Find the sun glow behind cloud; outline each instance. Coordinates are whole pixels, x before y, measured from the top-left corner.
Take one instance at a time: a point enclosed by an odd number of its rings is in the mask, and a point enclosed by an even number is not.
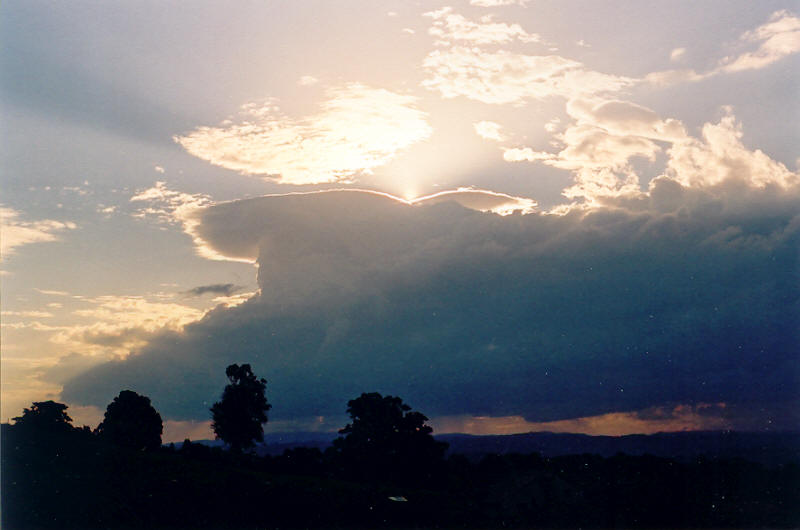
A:
[[[354,83],[340,87],[328,89],[320,113],[301,119],[291,118],[281,113],[275,101],[243,105],[239,122],[228,120],[217,127],[200,127],[184,136],[179,136],[174,139],[190,153],[213,164],[247,174],[260,175],[285,184],[311,184],[352,181],[356,177],[388,162],[402,150],[432,134],[425,113],[414,107],[415,97]]]

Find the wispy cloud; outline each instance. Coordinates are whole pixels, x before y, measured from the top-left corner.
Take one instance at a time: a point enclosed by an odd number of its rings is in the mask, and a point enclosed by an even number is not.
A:
[[[424,14],[434,20],[428,32],[439,39],[441,43],[445,45],[451,41],[459,41],[478,45],[507,43],[517,40],[524,42],[542,42],[540,35],[527,33],[518,23],[511,24],[494,21],[491,15],[483,17],[478,22],[470,20],[461,15],[454,13],[449,6],[438,10]]]
[[[511,104],[522,105],[529,99],[542,99],[553,96],[575,97],[617,92],[636,81],[630,78],[602,73],[586,69],[580,62],[554,55],[527,55],[504,50],[489,52],[476,48],[455,46],[447,50],[434,50],[423,59],[423,66],[429,75],[422,83],[425,88],[438,91],[446,98],[464,97],[490,104]]]
[[[159,222],[167,224],[178,224],[183,223],[189,211],[212,204],[211,198],[204,194],[190,194],[169,189],[164,181],[158,181],[151,187],[137,192],[134,196],[130,198],[130,202],[147,204],[133,212],[134,217],[143,219],[152,218]]]
[[[35,243],[56,241],[62,231],[78,228],[74,222],[64,222],[52,220],[21,221],[21,212],[12,208],[0,206],[0,225],[2,225],[2,238],[0,238],[0,255],[5,258],[15,254],[20,247]]]
[[[484,7],[499,7],[503,6],[516,5],[525,6],[531,0],[470,0],[470,4],[475,6]]]
[[[683,82],[699,81],[722,74],[726,74],[766,68],[786,57],[800,52],[800,18],[785,9],[773,13],[768,22],[741,35],[735,46],[739,48],[756,48],[749,51],[745,51],[729,55],[720,60],[715,68],[702,73],[690,69],[653,72],[644,77],[646,81],[659,85],[665,85]],[[677,48],[672,51],[670,59],[677,62],[686,54],[685,48]]]
[[[227,122],[218,127],[200,127],[184,136],[175,138],[188,152],[213,164],[247,174],[262,175],[285,184],[304,184],[349,181],[391,160],[402,150],[432,134],[425,113],[414,107],[415,97],[358,84],[350,84],[342,87],[328,89],[327,98],[318,114],[299,119],[291,118],[281,113],[274,101],[258,104],[253,103],[243,106],[241,119],[237,122]]]
[[[785,10],[774,12],[768,22],[751,31],[744,33],[739,40],[742,45],[757,45],[755,50],[745,52],[737,56],[727,57],[722,61],[719,70],[726,72],[736,72],[746,70],[759,69],[769,66],[785,57],[800,52],[800,18]]]
[[[50,340],[74,351],[81,351],[85,353],[112,353],[118,355],[126,355],[134,349],[143,345],[157,333],[165,330],[180,331],[184,325],[199,320],[205,313],[198,309],[181,304],[158,301],[146,296],[127,296],[106,295],[97,297],[82,299],[83,309],[72,310],[72,315],[89,322],[59,326],[51,331],[57,331]]]

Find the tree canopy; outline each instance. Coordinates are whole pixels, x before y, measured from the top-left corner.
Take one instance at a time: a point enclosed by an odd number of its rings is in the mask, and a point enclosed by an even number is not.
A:
[[[267,381],[262,378],[257,378],[249,364],[238,365],[232,364],[226,368],[226,374],[230,382],[224,389],[221,400],[211,407],[212,419],[212,428],[217,438],[223,440],[233,451],[238,452],[252,447],[257,442],[263,441],[263,426],[268,420],[267,413],[271,408],[265,395]]]
[[[42,433],[59,433],[68,432],[73,429],[72,423],[72,418],[66,413],[67,405],[49,400],[42,402],[33,402],[31,407],[24,409],[22,415],[14,418],[15,426],[24,429],[28,429]]]
[[[420,412],[413,411],[399,397],[385,396],[374,392],[361,394],[359,398],[349,401],[347,412],[353,421],[338,432],[344,436],[334,441],[334,447],[344,459],[346,466],[357,471],[362,477],[404,483],[414,483],[430,478],[442,461],[447,444],[435,441],[432,435],[432,428],[424,423],[429,419]]]
[[[161,416],[152,406],[149,398],[142,396],[131,390],[123,390],[108,406],[104,416],[104,420],[97,426],[97,433],[102,437],[112,443],[138,450],[153,450],[160,447],[163,425]]]

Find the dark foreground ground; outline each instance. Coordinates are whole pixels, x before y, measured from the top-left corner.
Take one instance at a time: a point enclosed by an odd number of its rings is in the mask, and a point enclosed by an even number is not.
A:
[[[243,528],[595,528],[800,528],[800,467],[795,463],[766,465],[739,459],[696,459],[684,462],[655,456],[610,456],[576,455],[545,458],[537,454],[507,454],[468,459],[458,455],[404,479],[356,474],[332,454],[313,449],[294,449],[278,457],[239,456],[197,444],[151,452],[134,452],[103,444],[89,434],[31,440],[3,424],[2,439],[2,526],[3,530],[50,528]]]

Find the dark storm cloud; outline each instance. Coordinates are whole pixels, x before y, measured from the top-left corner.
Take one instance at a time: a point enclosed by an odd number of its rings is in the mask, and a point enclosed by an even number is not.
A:
[[[683,403],[725,403],[730,407],[784,407],[797,399],[800,301],[800,204],[796,190],[720,187],[700,192],[662,178],[653,183],[650,196],[559,216],[536,213],[503,217],[471,210],[454,203],[410,206],[379,195],[360,192],[335,192],[258,198],[217,205],[200,212],[195,236],[223,255],[258,259],[261,294],[236,308],[218,308],[182,333],[164,333],[129,359],[100,366],[67,382],[62,396],[70,402],[103,405],[123,387],[146,393],[169,418],[204,418],[225,384],[224,366],[248,361],[267,380],[275,419],[343,413],[347,400],[366,390],[395,394],[428,414],[523,415],[530,420],[545,421]]]
[[[230,296],[243,288],[231,283],[227,283],[225,284],[216,284],[204,285],[193,288],[186,291],[182,294],[189,296],[201,296],[207,294],[213,294],[226,296]]]

